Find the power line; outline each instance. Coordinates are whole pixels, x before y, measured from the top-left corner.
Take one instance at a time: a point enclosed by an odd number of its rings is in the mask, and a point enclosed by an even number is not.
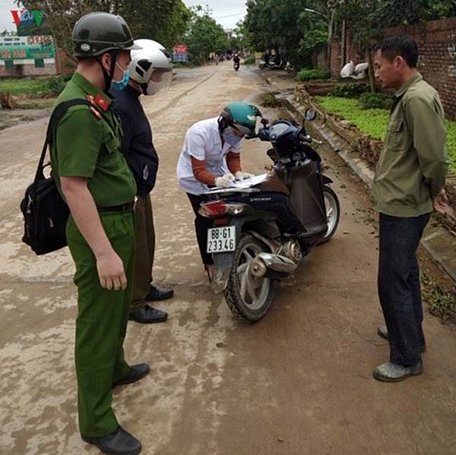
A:
[[[215,18],[225,18],[237,16],[243,15],[247,14],[244,12],[243,13],[231,14],[232,15],[218,16],[212,16]]]

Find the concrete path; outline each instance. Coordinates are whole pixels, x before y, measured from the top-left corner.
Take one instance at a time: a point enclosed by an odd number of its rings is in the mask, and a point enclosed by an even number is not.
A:
[[[185,132],[194,121],[217,115],[228,101],[241,99],[259,104],[268,87],[256,69],[242,67],[237,74],[229,63],[179,72],[169,92],[142,100],[151,121],[160,158],[158,181],[152,197],[158,238],[154,282],[173,286],[176,297],[157,306],[169,312],[168,323],[150,326],[130,323],[125,348],[130,362],[149,361],[153,372],[139,383],[121,388],[114,393],[114,407],[119,421],[142,441],[145,455],[309,455],[332,454],[443,455],[456,453],[456,329],[427,314],[425,324],[428,348],[424,358],[424,374],[398,384],[381,384],[371,377],[373,368],[388,358],[388,344],[375,334],[382,319],[376,295],[377,240],[365,187],[338,156],[325,146],[319,147],[341,202],[342,217],[338,232],[329,243],[312,251],[292,278],[277,286],[273,307],[260,323],[248,325],[235,321],[222,297],[211,294],[197,251],[189,200],[176,187],[175,168]],[[77,300],[72,282],[73,266],[67,249],[39,258],[20,242],[22,219],[17,206],[33,174],[46,126],[44,119],[0,131],[0,186],[2,193],[0,204],[0,453],[15,455],[64,455],[97,454],[97,450],[81,442],[77,426],[76,385],[73,362],[74,324]],[[269,145],[256,140],[245,143],[242,158],[244,170],[259,173],[270,163],[265,153]],[[287,113],[261,108],[272,119]]]

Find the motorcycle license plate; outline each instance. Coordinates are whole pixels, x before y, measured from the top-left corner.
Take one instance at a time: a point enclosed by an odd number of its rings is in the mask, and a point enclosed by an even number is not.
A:
[[[229,226],[227,227],[212,228],[208,229],[207,249],[207,253],[217,253],[230,252],[235,250],[236,243],[235,239],[236,235],[236,231],[235,226]]]

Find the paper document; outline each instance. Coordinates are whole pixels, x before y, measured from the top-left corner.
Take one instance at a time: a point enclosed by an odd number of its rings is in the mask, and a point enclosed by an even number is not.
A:
[[[232,182],[231,186],[237,188],[248,188],[263,182],[267,180],[269,174],[265,173],[263,174],[258,175],[242,180],[236,180]]]

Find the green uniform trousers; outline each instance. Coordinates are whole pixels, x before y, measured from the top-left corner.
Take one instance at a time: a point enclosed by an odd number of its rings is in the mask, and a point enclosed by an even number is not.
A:
[[[134,216],[131,210],[121,212],[113,212],[99,213],[105,231],[114,249],[122,260],[127,278],[127,289],[123,291],[107,290],[101,287],[97,270],[95,256],[70,216],[66,230],[68,245],[76,267],[74,282],[78,289],[78,314],[76,322],[75,360],[78,389],[78,408],[80,433],[86,437],[102,436],[116,429],[119,425],[112,410],[112,384],[127,373],[129,367],[124,358],[123,344],[126,333],[131,296],[134,266]]]
[[[132,311],[142,307],[146,303],[144,299],[149,292],[152,279],[152,269],[154,260],[155,246],[155,235],[152,206],[150,196],[138,196],[135,208],[135,231],[136,249],[135,270],[133,284],[133,294],[131,308]]]

